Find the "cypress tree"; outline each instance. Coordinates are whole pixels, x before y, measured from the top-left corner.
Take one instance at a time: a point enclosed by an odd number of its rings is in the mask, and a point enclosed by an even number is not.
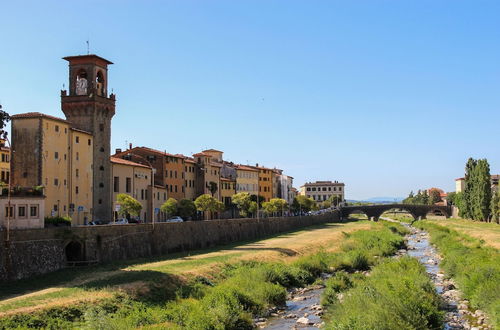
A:
[[[472,189],[472,211],[473,219],[476,220],[484,221],[488,219],[490,214],[491,194],[491,181],[490,168],[487,159],[481,159],[477,161],[477,162],[475,167],[473,171],[474,175],[474,179]]]
[[[491,201],[491,205],[490,209],[491,209],[492,220],[499,224],[500,220],[500,187],[499,187],[494,195],[494,196]]]
[[[465,171],[464,189],[463,194],[463,207],[460,211],[460,216],[464,218],[473,218],[473,210],[472,212],[473,198],[472,189],[474,185],[473,183],[474,179],[474,169],[476,166],[477,162],[474,158],[469,158],[466,164]]]

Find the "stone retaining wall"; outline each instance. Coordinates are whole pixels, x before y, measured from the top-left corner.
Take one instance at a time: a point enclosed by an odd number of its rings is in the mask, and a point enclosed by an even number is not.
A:
[[[6,231],[0,232],[0,281],[5,281],[26,278],[36,275],[55,271],[64,267],[70,262],[79,263],[105,263],[113,261],[163,255],[174,252],[189,251],[213,247],[235,242],[257,239],[318,224],[339,221],[338,211],[324,215],[299,217],[279,217],[260,219],[234,219],[172,223],[147,224],[133,225],[116,225],[20,230],[11,231],[9,243],[6,239]]]

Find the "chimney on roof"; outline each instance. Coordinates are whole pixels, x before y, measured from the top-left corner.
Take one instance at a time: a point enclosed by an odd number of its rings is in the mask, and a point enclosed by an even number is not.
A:
[[[122,151],[122,149],[120,148],[116,148],[115,153],[116,154],[123,152]]]
[[[260,164],[256,163],[256,167],[260,166],[258,165]]]
[[[133,149],[132,148],[132,143],[129,143],[129,150]]]

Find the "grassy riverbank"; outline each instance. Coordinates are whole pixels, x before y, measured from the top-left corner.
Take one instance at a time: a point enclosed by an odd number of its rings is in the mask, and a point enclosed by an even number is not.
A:
[[[391,330],[408,329],[441,329],[443,322],[443,313],[440,309],[440,299],[436,292],[433,284],[427,275],[424,267],[416,259],[409,257],[394,259],[386,257],[395,253],[394,248],[402,248],[396,244],[390,244],[391,240],[387,233],[375,233],[380,241],[374,241],[374,236],[361,245],[366,254],[372,257],[368,266],[372,266],[369,276],[356,272],[337,271],[331,278],[326,281],[326,288],[322,297],[322,304],[327,307],[326,321],[326,329],[387,329]],[[407,232],[401,225],[393,225],[390,229],[403,235]],[[357,232],[352,236],[365,236],[365,232]],[[368,269],[367,266],[359,269]]]
[[[465,298],[469,300],[472,307],[487,312],[496,328],[500,328],[500,254],[498,250],[492,247],[486,246],[484,241],[461,233],[432,221],[418,221],[414,225],[429,232],[431,236],[431,242],[437,247],[444,258],[441,265],[447,275],[455,280],[463,294]]]
[[[463,219],[451,218],[450,219],[440,220],[428,220],[428,222],[434,223],[438,225],[444,226],[462,233],[484,241],[485,244],[500,250],[500,225],[493,223],[482,222]]]
[[[353,221],[344,223],[332,223],[307,228],[299,231],[281,234],[267,239],[230,245],[214,249],[172,254],[156,258],[135,260],[100,266],[67,269],[29,279],[0,285],[0,317],[17,314],[32,313],[45,309],[84,304],[95,304],[112,298],[117,294],[123,294],[134,297],[148,295],[151,290],[164,283],[168,283],[169,287],[162,290],[165,299],[175,297],[175,290],[198,276],[212,278],[223,264],[247,260],[269,261],[282,260],[290,262],[304,255],[314,253],[321,249],[330,252],[338,251],[345,233],[372,228],[374,223]]]
[[[435,290],[434,286],[426,274],[425,269],[416,259],[409,257],[404,257],[396,260],[388,259],[373,268],[369,277],[342,274],[339,279],[337,273],[328,283],[326,300],[329,302],[328,315],[331,319],[327,324],[326,329],[385,329],[389,330],[410,329],[442,329],[443,314],[440,310],[440,299]],[[341,293],[343,298],[339,299],[337,293]]]
[[[286,288],[305,285],[313,283],[322,272],[342,269],[350,271],[367,269],[371,265],[378,263],[382,257],[393,253],[404,244],[401,226],[390,224],[357,222],[350,225],[350,232],[346,232],[347,225],[336,228],[337,235],[330,233],[329,243],[315,249],[311,249],[321,238],[317,235],[310,235],[307,240],[310,253],[292,256],[282,253],[279,258],[272,259],[267,255],[260,258],[238,258],[218,264],[203,276],[198,273],[176,284],[172,279],[161,279],[142,287],[136,285],[133,291],[107,289],[111,296],[94,303],[83,302],[67,307],[55,307],[31,313],[20,313],[0,319],[0,328],[25,327],[30,326],[52,328],[65,328],[80,327],[114,329],[167,326],[195,329],[243,329],[252,327],[251,317],[265,314],[269,307],[284,304],[286,297]],[[369,229],[360,231],[354,229]]]
[[[321,250],[327,253],[339,251],[345,237],[345,233],[352,233],[356,231],[377,228],[378,224],[362,221],[354,221],[343,223],[332,223],[307,228],[303,230],[283,234],[270,238],[257,241],[237,244],[210,250],[195,251],[190,253],[166,255],[160,258],[129,261],[102,266],[68,269],[34,278],[0,285],[0,319],[5,325],[5,320],[14,318],[24,324],[37,319],[41,322],[59,314],[65,315],[61,319],[79,319],[96,314],[95,310],[103,306],[104,310],[126,313],[130,305],[137,303],[144,304],[149,311],[153,311],[155,306],[161,306],[175,298],[181,292],[189,291],[191,286],[197,286],[201,278],[211,282],[220,281],[220,274],[225,269],[227,264],[236,264],[249,261],[268,262],[280,261],[289,264]]]

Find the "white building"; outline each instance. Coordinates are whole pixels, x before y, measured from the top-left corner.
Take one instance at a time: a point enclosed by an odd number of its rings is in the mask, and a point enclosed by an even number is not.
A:
[[[314,182],[309,182],[300,187],[300,195],[303,195],[309,198],[311,198],[317,202],[322,202],[328,200],[331,196],[335,195],[340,197],[341,201],[344,201],[344,192],[345,184],[337,181],[318,181]]]
[[[7,228],[8,225],[10,229],[21,229],[44,228],[45,200],[45,196],[11,196],[10,205],[10,212],[8,206],[8,199],[6,195],[2,195],[0,198],[0,227]],[[8,212],[10,215],[10,220],[8,220]]]

